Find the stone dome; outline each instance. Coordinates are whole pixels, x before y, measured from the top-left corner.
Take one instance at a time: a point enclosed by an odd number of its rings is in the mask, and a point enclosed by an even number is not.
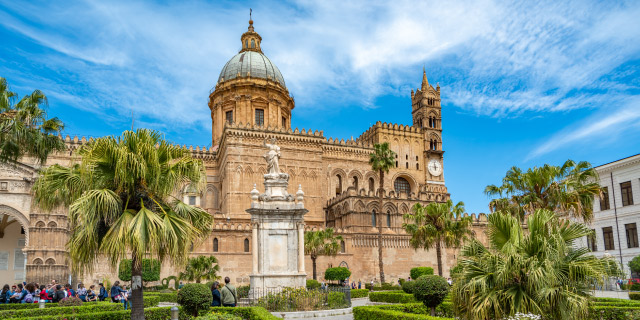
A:
[[[277,67],[262,53],[257,51],[248,51],[242,51],[230,59],[223,68],[219,76],[218,83],[237,78],[244,78],[248,76],[255,78],[259,78],[274,81],[286,88],[285,82],[281,73]]]

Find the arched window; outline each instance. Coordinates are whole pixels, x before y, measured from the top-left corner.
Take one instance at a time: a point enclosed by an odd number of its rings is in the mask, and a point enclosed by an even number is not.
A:
[[[353,178],[353,186],[354,186],[357,191],[358,189],[358,178],[359,177],[355,176]]]
[[[409,182],[404,178],[400,177],[399,177],[395,180],[394,185],[394,189],[397,194],[404,193],[409,196],[411,189]]]
[[[419,163],[416,163],[416,170],[419,170]]]
[[[374,191],[374,185],[375,183],[373,178],[371,176],[369,179],[369,191]]]
[[[337,180],[336,183],[336,195],[338,195],[342,193],[342,179],[340,175],[336,175]]]
[[[372,212],[371,218],[372,220],[372,226],[375,227],[376,227],[376,213],[374,209]]]
[[[346,248],[344,240],[341,240],[340,245],[340,251],[341,253],[345,253],[346,252]]]
[[[248,40],[245,40],[245,48],[248,48]]]
[[[251,48],[255,48],[255,41],[253,38],[251,41]]]
[[[406,165],[406,169],[408,169],[409,165],[408,167],[408,162],[406,162],[405,165]]]
[[[398,161],[395,161],[395,166],[398,167]]]
[[[55,259],[51,258],[50,258],[46,260],[45,263],[47,265],[55,265],[56,263]]]
[[[245,238],[244,241],[244,252],[249,252],[250,250],[249,243],[249,239]]]
[[[217,238],[214,238],[213,241],[213,252],[218,252],[219,250],[219,242]]]
[[[387,227],[390,227],[391,225],[391,215],[390,211],[387,211],[387,215],[386,219]]]

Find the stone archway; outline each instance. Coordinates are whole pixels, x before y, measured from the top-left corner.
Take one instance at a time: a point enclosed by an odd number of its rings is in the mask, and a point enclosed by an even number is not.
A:
[[[22,213],[15,209],[6,205],[0,205],[0,282],[4,283],[23,282],[26,278],[26,270],[27,258],[25,249],[28,245],[29,237],[29,224],[27,219]]]

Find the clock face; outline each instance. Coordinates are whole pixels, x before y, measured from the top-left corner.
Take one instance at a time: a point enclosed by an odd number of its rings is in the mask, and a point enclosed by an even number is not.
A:
[[[442,166],[441,162],[435,159],[433,159],[429,161],[428,166],[428,171],[434,176],[440,176],[442,173]]]

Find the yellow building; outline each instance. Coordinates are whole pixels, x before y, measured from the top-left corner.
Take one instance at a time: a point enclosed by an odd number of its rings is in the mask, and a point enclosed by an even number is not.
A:
[[[341,253],[334,257],[319,257],[318,270],[320,279],[326,267],[345,265],[352,270],[352,278],[367,281],[378,278],[377,232],[382,228],[386,281],[408,277],[410,267],[423,266],[436,267],[435,252],[411,249],[409,238],[402,229],[402,216],[416,203],[443,202],[449,198],[444,178],[440,88],[430,85],[423,70],[421,88],[411,92],[412,105],[405,110],[413,115],[412,126],[378,122],[354,140],[339,140],[324,136],[322,131],[292,128],[291,117],[295,103],[278,68],[262,52],[260,35],[254,30],[253,21],[249,21],[249,29],[241,36],[242,50],[225,64],[209,97],[212,122],[212,148],[190,148],[192,155],[206,163],[207,185],[202,191],[190,186],[176,186],[185,202],[206,209],[215,219],[215,225],[208,240],[193,250],[193,255],[216,255],[220,261],[221,275],[230,277],[237,283],[248,283],[252,268],[250,215],[244,211],[250,207],[250,192],[255,184],[261,184],[266,170],[263,141],[267,137],[276,138],[282,153],[280,169],[290,175],[290,186],[302,185],[305,195],[305,207],[310,211],[305,217],[306,231],[332,227],[344,237]],[[67,224],[65,210],[45,214],[32,206],[30,190],[38,169],[28,159],[16,166],[4,165],[0,168],[0,209],[0,213],[17,223],[10,224],[0,246],[0,284],[21,281],[25,276],[28,281],[49,282],[52,278],[64,283],[71,275],[65,247],[67,236]],[[396,155],[396,165],[384,178],[384,202],[381,209],[375,192],[379,186],[378,173],[371,170],[368,160],[374,144],[388,142]],[[59,163],[67,166],[74,157],[74,151],[87,140],[67,137],[68,152],[51,156],[47,164]],[[105,278],[116,279],[116,272],[102,263],[92,275],[72,275],[72,281],[99,282]],[[445,275],[455,260],[455,251],[446,249],[444,256]],[[474,227],[481,230],[487,222],[483,214],[474,217]],[[163,264],[162,277],[176,274],[180,271]],[[307,256],[307,274],[311,277],[310,260]],[[26,265],[17,263],[16,259],[26,261]],[[19,228],[24,228],[24,235],[19,235]]]

